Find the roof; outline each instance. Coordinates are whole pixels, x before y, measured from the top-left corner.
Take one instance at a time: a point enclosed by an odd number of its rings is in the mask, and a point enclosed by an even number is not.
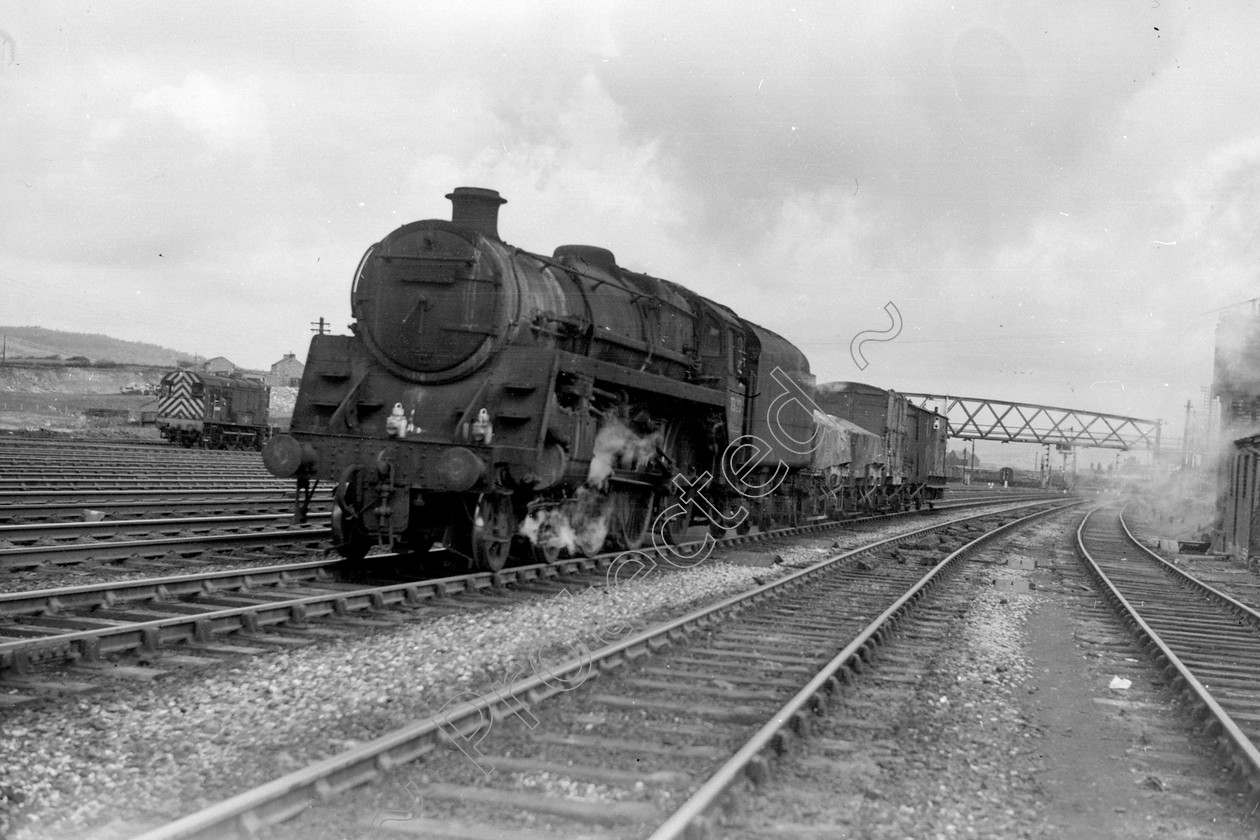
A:
[[[851,391],[855,392],[873,394],[882,394],[887,393],[886,389],[882,389],[874,386],[859,382],[845,381],[818,384],[816,388],[819,392],[830,393],[839,393]]]

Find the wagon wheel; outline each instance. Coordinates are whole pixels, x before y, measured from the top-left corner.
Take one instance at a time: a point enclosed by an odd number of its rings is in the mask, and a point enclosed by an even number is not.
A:
[[[596,556],[603,551],[610,532],[609,525],[612,517],[611,503],[602,510],[573,522],[574,532],[574,546],[576,554],[584,557],[591,558]]]
[[[745,506],[737,503],[728,502],[721,509],[722,518],[720,522],[709,519],[707,527],[710,535],[716,539],[722,539],[730,528],[722,523],[733,520]],[[742,535],[748,533],[752,526],[751,515],[746,512],[739,526],[735,526],[736,533]]]
[[[474,570],[497,572],[503,568],[508,558],[517,525],[510,497],[506,495],[485,496],[476,507],[469,535],[470,551]]]
[[[797,523],[797,515],[795,499],[790,496],[772,498],[763,521],[759,523],[763,531],[795,527]]]
[[[687,505],[681,501],[680,497],[671,494],[657,500],[656,507],[659,511],[657,528],[660,537],[669,545],[678,545],[685,542],[692,514],[691,506]]]
[[[651,493],[620,490],[612,494],[612,512],[610,518],[610,534],[618,547],[624,550],[634,550],[640,548],[647,538],[652,525],[653,499]]]
[[[344,472],[335,492],[330,524],[334,540],[334,549],[345,559],[355,562],[362,561],[375,542],[363,526],[360,511],[360,504],[356,489],[357,467],[350,467]]]
[[[546,515],[543,515],[542,520],[532,540],[526,537],[517,535],[516,544],[516,556],[523,560],[537,563],[552,564],[558,561],[561,551],[560,542],[554,539],[555,535]]]
[[[551,543],[545,540],[541,540],[535,543],[531,543],[529,549],[529,555],[532,560],[539,563],[553,564],[557,562],[560,556],[561,548],[558,544]]]

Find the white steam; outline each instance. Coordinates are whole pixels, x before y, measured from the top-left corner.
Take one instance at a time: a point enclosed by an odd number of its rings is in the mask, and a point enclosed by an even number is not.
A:
[[[617,418],[609,418],[598,431],[593,446],[593,453],[586,481],[571,498],[554,507],[538,510],[526,517],[518,532],[535,545],[577,553],[594,553],[601,550],[609,532],[609,521],[614,502],[607,491],[609,479],[615,469],[639,470],[646,466],[657,453],[660,439],[659,431],[646,436],[638,435]]]
[[[605,493],[588,486],[581,486],[573,497],[556,507],[538,510],[526,518],[518,531],[533,544],[552,549],[558,548],[573,553],[596,553],[602,548],[609,531],[608,519],[612,509],[612,501]]]
[[[610,418],[598,431],[593,447],[593,456],[588,473],[587,485],[601,489],[606,489],[607,482],[614,469],[638,470],[647,464],[656,453],[659,441],[659,432],[644,436],[638,435],[616,418]]]

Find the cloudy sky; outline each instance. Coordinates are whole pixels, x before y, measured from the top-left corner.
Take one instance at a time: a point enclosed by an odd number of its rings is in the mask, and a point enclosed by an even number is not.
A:
[[[7,120],[0,139],[0,323],[109,334],[264,367],[291,350],[305,357],[310,322],[323,316],[345,331],[351,275],[365,248],[407,220],[450,217],[444,194],[460,184],[497,188],[509,201],[499,216],[503,239],[534,252],[577,241],[610,247],[622,265],[682,283],[785,335],[808,353],[819,381],[857,379],[888,387],[1028,401],[1170,420],[1169,436],[1180,436],[1184,403],[1210,381],[1215,310],[1255,297],[1260,203],[1260,10],[1241,2],[849,2],[458,2],[305,3],[8,3],[0,14],[0,91]],[[904,324],[895,340],[865,344],[863,371],[849,353],[857,332],[888,329],[890,301]]]

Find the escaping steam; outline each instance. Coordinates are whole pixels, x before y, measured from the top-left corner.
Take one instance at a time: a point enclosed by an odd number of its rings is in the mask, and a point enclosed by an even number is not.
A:
[[[594,451],[587,478],[587,485],[605,490],[608,479],[616,468],[637,470],[647,465],[657,452],[659,440],[659,431],[646,436],[638,435],[616,418],[611,418],[600,428],[593,445]]]
[[[572,497],[557,506],[538,510],[526,517],[518,532],[535,545],[576,553],[591,554],[600,551],[608,535],[613,502],[607,491],[608,481],[615,469],[639,470],[648,465],[657,454],[660,436],[658,431],[648,435],[639,435],[617,418],[609,418],[598,431],[593,446],[593,455],[585,482]]]
[[[609,530],[608,521],[612,505],[607,495],[594,488],[584,485],[578,489],[573,497],[557,507],[538,510],[526,518],[518,531],[533,544],[552,549],[561,549],[571,553],[594,554],[601,550]]]

